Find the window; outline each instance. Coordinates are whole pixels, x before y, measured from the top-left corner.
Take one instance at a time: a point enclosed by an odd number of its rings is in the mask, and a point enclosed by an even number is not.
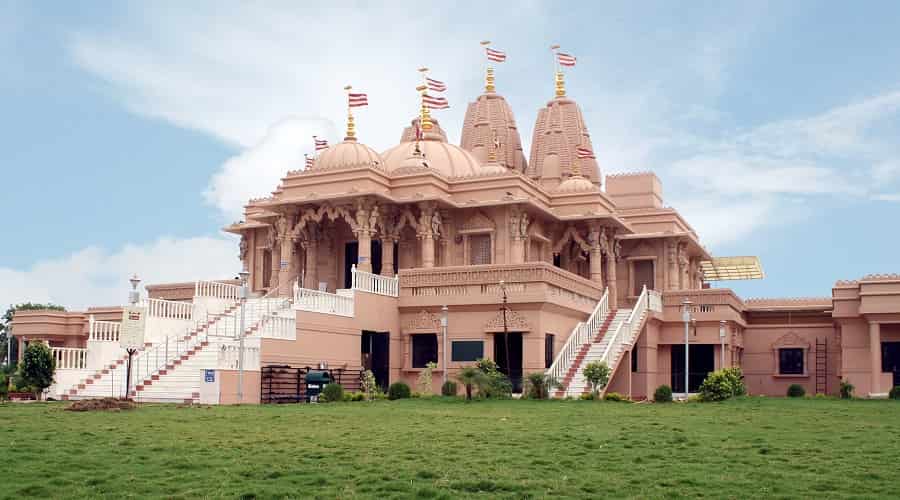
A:
[[[800,375],[804,374],[804,349],[800,348],[779,348],[779,374],[784,375]]]
[[[555,357],[554,348],[555,334],[546,334],[545,339],[545,368],[550,368],[553,362]]]
[[[638,372],[638,351],[636,348],[632,348],[631,355],[631,371],[634,372]]]
[[[483,351],[484,353],[483,341],[452,341],[451,350],[451,360],[457,362],[476,361],[476,360],[484,357]]]
[[[470,255],[470,265],[492,264],[491,251],[491,237],[489,234],[469,235]]]
[[[428,362],[437,362],[438,347],[436,334],[417,334],[412,336],[412,368],[425,368]]]
[[[633,268],[633,285],[632,296],[638,296],[641,294],[643,286],[646,285],[648,289],[655,289],[654,278],[654,264],[653,260],[636,260],[632,262]]]

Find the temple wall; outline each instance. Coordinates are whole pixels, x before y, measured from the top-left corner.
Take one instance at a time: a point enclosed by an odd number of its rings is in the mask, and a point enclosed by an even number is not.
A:
[[[840,368],[839,364],[840,350],[833,324],[790,324],[785,323],[780,325],[748,325],[744,337],[744,346],[742,368],[749,393],[773,396],[785,396],[790,385],[795,384],[802,385],[808,394],[816,394],[816,340],[826,340],[828,344],[827,349],[827,394],[838,395]],[[802,347],[806,349],[804,363],[805,374],[799,375],[778,375],[778,346],[789,347]]]

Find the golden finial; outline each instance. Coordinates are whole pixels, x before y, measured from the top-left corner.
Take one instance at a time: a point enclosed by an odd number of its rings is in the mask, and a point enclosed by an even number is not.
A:
[[[485,93],[491,93],[495,92],[495,86],[494,71],[492,67],[489,62],[486,68],[485,87]],[[492,43],[488,40],[484,40],[480,42],[480,45],[486,48]]]
[[[347,125],[345,137],[344,141],[355,141],[355,129],[354,118],[352,114],[352,109],[349,105],[349,94],[351,89],[352,91],[352,86],[348,85],[343,88],[347,92],[348,104],[348,108]]]
[[[557,98],[566,97],[564,77],[559,64],[559,60],[558,51],[561,45],[555,44],[550,47],[554,55],[555,75],[555,95]]]
[[[417,70],[423,75],[423,84],[417,87],[416,90],[420,92],[421,98],[420,121],[420,127],[423,133],[430,131],[433,127],[430,117],[430,112],[424,101],[424,97],[427,91],[427,73],[429,69],[426,67],[422,67]]]

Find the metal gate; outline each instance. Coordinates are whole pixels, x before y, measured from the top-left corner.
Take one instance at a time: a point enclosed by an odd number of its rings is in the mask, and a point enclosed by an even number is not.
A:
[[[261,368],[261,400],[262,404],[279,403],[297,403],[306,402],[306,375],[311,370],[318,371],[314,367],[294,367],[287,365],[268,365]],[[362,371],[338,368],[323,370],[328,372],[332,380],[343,387],[345,392],[360,391]]]

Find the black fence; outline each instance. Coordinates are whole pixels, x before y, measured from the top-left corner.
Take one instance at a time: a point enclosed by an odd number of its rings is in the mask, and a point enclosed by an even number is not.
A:
[[[306,375],[311,371],[323,371],[328,372],[332,381],[343,386],[345,391],[360,391],[362,370],[349,370],[341,368],[320,370],[312,367],[294,367],[287,365],[269,365],[261,367],[261,400],[263,404],[298,403],[307,402]]]

